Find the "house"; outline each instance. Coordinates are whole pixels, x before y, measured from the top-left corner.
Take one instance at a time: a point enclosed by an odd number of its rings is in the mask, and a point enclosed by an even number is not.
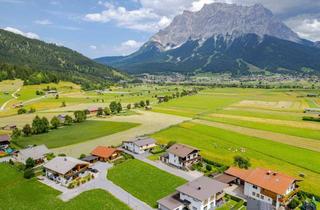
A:
[[[309,113],[320,114],[320,108],[305,108],[304,111],[304,113]]]
[[[186,169],[193,164],[197,162],[202,158],[199,154],[199,150],[195,148],[186,145],[180,144],[173,144],[167,151],[167,153],[160,157],[160,160],[164,162],[165,163],[172,165],[179,168]]]
[[[63,124],[64,124],[66,116],[67,115],[61,114],[60,113],[57,117],[60,123]]]
[[[10,135],[6,134],[2,134],[1,136],[0,134],[0,149],[5,149],[10,145],[10,141],[11,139]]]
[[[121,151],[115,148],[102,146],[97,146],[91,153],[92,156],[97,156],[99,161],[103,161],[105,162],[113,160],[121,155]]]
[[[147,137],[138,137],[132,140],[127,141],[123,141],[123,148],[127,150],[137,154],[141,154],[150,149],[156,146],[155,142],[156,142],[155,140],[146,136]]]
[[[44,163],[45,176],[52,180],[57,182],[64,186],[68,186],[75,178],[80,177],[84,177],[90,174],[89,170],[88,172],[89,163],[84,161],[80,160],[70,157],[56,157],[45,164]]]
[[[244,186],[244,195],[257,200],[263,201],[269,204],[271,204],[278,209],[282,206],[283,208],[291,201],[294,196],[298,191],[298,187],[296,184],[298,180],[290,176],[269,170],[259,168],[247,170],[234,167],[230,167],[229,169],[225,171],[225,174],[236,177],[238,185]]]
[[[29,158],[32,158],[35,162],[36,164],[40,164],[46,161],[46,155],[51,153],[51,151],[44,145],[38,145],[40,146],[36,146],[24,149],[21,150],[16,153],[14,159],[18,162],[25,164],[26,164],[26,160]]]
[[[223,201],[224,191],[223,191],[228,185],[204,176],[199,178],[177,188],[175,193],[168,196],[157,201],[159,210],[181,210],[185,209],[196,210],[214,210],[217,206],[221,205]]]
[[[309,93],[308,92],[307,97],[318,97],[318,94],[314,93]]]
[[[45,93],[48,94],[58,94],[58,91],[56,90],[49,90]]]
[[[13,130],[17,128],[17,126],[15,125],[7,125],[3,127],[2,126],[2,130]]]

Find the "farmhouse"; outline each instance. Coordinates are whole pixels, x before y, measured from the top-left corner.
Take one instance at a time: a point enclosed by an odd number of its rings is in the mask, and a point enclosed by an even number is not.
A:
[[[8,147],[10,145],[10,141],[11,139],[9,135],[7,134],[4,134],[0,135],[0,149],[4,149]]]
[[[91,155],[97,157],[99,161],[104,161],[104,162],[113,160],[121,155],[121,151],[115,148],[102,146],[97,146],[91,153]]]
[[[16,161],[21,163],[26,164],[26,160],[29,158],[32,158],[35,162],[36,164],[40,164],[46,161],[46,155],[52,152],[44,145],[41,145],[21,150],[17,153],[16,153],[14,158]]]
[[[275,172],[269,170],[258,168],[249,170],[241,169],[234,167],[230,167],[225,173],[229,175],[237,178],[236,182],[239,184],[244,186],[244,195],[257,200],[263,201],[270,204],[274,206],[278,209],[282,206],[286,206],[290,202],[294,195],[298,192],[298,188],[296,184],[297,180],[296,179],[281,173]]]
[[[123,148],[127,150],[137,154],[141,154],[150,149],[156,146],[155,142],[156,142],[155,140],[146,136],[147,137],[138,137],[132,140],[127,141],[123,141]]]
[[[159,210],[181,210],[185,209],[200,210],[214,210],[217,206],[221,205],[223,201],[224,191],[223,191],[228,185],[204,176],[201,177],[177,188],[176,189],[177,192],[173,194],[161,199],[157,201]]]
[[[199,154],[199,150],[195,148],[186,145],[180,144],[173,144],[167,151],[167,153],[160,157],[160,160],[166,163],[174,166],[179,168],[186,169],[194,163],[195,163],[201,159],[201,157]]]
[[[45,174],[48,178],[59,183],[64,186],[68,186],[70,182],[72,182],[75,178],[79,177],[83,177],[88,176],[90,172],[87,170],[89,166],[89,163],[70,157],[55,157],[55,158],[45,164],[44,163]]]
[[[305,108],[304,111],[304,113],[309,113],[320,114],[320,108]]]
[[[3,127],[2,126],[2,130],[13,130],[17,128],[17,126],[15,125],[7,125]]]

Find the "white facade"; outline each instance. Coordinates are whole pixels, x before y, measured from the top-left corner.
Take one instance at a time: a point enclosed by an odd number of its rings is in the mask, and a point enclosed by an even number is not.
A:
[[[47,169],[45,173],[46,173],[46,177],[47,177],[52,180],[66,187],[68,187],[68,186],[73,180],[72,176],[67,179],[64,175],[57,175],[57,173]],[[78,177],[84,177],[90,174],[90,172],[89,171],[85,171],[83,172],[78,174]]]
[[[262,192],[262,188],[260,187],[247,182],[245,182],[244,187],[244,194],[249,197],[253,198],[257,200],[263,201],[270,204],[274,205],[277,209],[280,207],[280,204],[279,199],[283,196],[278,194],[276,196],[276,200],[273,200],[272,198],[265,195],[260,192]],[[295,187],[295,183],[293,183],[287,190],[285,195],[284,196],[294,191]]]
[[[124,142],[123,145],[123,147],[127,150],[137,154],[142,154],[147,150],[156,146],[156,144],[153,144],[141,146],[136,145],[135,142]]]
[[[190,202],[190,205],[188,205],[189,209],[192,210],[210,210],[216,207],[216,195],[212,195],[212,196],[207,198],[206,200],[202,201],[201,201],[190,196],[182,193],[180,193],[180,199],[182,200],[186,200]]]
[[[180,168],[185,167],[188,165],[188,161],[195,159],[195,158],[199,157],[198,151],[197,153],[193,153],[188,155],[184,160],[178,156],[174,154],[170,153],[168,153],[168,163]],[[185,165],[184,163],[185,161]]]

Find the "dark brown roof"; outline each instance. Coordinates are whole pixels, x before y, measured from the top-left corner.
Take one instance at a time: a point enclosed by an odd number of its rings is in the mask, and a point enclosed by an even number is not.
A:
[[[188,195],[201,201],[203,201],[207,199],[213,195],[224,190],[224,188],[228,187],[228,185],[205,176],[203,176],[199,178],[186,184],[181,186],[176,189],[177,191]]]
[[[214,179],[223,183],[228,184],[237,179],[236,177],[225,174],[220,174],[216,176],[215,175]]]
[[[175,144],[171,146],[167,151],[172,154],[174,154],[182,158],[183,158],[187,156],[191,153],[195,151],[200,151],[197,149],[186,145],[180,144]]]
[[[4,142],[9,141],[11,140],[10,136],[7,134],[4,134],[0,135],[0,142]]]

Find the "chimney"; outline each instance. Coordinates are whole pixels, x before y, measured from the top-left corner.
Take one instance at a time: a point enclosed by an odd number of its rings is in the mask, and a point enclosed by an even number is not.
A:
[[[200,186],[196,189],[201,190],[201,187]]]
[[[266,174],[269,175],[272,173],[270,170],[269,171],[268,170]]]

